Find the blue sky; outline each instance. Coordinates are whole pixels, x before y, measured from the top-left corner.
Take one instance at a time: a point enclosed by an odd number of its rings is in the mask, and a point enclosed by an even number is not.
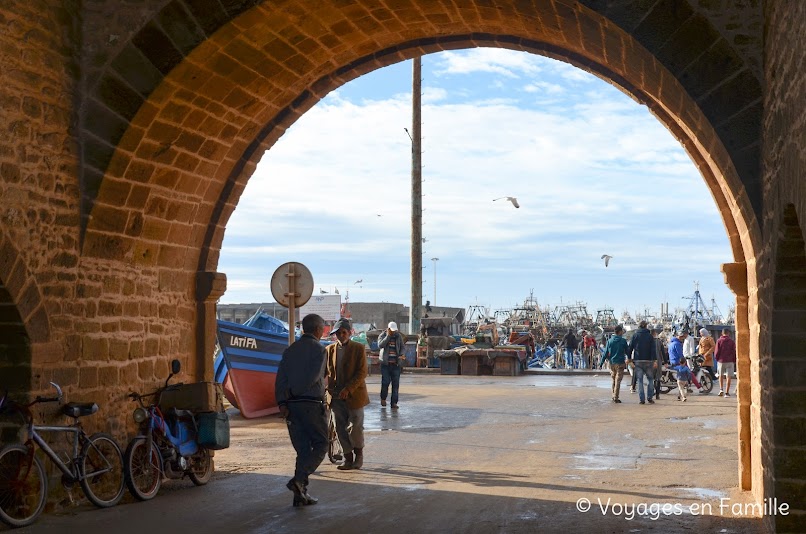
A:
[[[424,298],[434,303],[434,261],[436,256],[437,305],[463,307],[478,303],[496,309],[518,305],[533,289],[539,304],[553,306],[584,301],[594,315],[597,308],[657,313],[663,301],[672,309],[686,304],[697,280],[704,299],[714,298],[724,315],[733,299],[723,280],[719,264],[732,261],[726,232],[713,199],[697,169],[679,143],[646,109],[611,85],[566,63],[523,52],[481,48],[428,55],[423,58],[423,174]],[[276,267],[288,261],[302,262],[312,271],[317,289],[349,295],[352,302],[409,302],[410,228],[410,141],[403,128],[411,128],[411,60],[364,75],[333,92],[298,120],[262,158],[227,226],[219,267],[228,276],[228,288],[221,303],[271,302],[269,280]],[[516,196],[522,208],[492,199],[503,196]],[[599,257],[613,255],[608,268]]]

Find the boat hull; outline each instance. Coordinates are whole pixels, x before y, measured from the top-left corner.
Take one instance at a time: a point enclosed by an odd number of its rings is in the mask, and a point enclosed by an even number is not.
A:
[[[218,320],[217,333],[220,349],[214,364],[216,382],[222,383],[225,395],[230,402],[239,409],[244,418],[255,418],[275,414],[279,412],[275,397],[275,387],[276,375],[283,352],[288,344],[287,335],[268,332],[248,326]]]

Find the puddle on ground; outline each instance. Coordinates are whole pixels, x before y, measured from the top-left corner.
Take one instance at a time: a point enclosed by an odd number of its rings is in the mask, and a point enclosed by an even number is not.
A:
[[[575,455],[570,457],[578,461],[572,469],[581,470],[605,471],[616,470],[623,470],[628,471],[637,470],[634,460],[630,458],[623,458],[613,455]]]
[[[682,491],[692,493],[696,497],[704,500],[707,499],[719,500],[721,498],[727,497],[726,493],[722,491],[704,488],[677,488]]]

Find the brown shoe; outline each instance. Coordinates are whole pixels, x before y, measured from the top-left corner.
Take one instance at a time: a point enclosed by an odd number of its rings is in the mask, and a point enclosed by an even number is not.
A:
[[[385,399],[381,399],[380,403],[382,407],[384,407],[388,404],[387,403]]]
[[[392,410],[396,410],[398,409],[398,405],[396,404],[392,404],[391,407]]]
[[[359,470],[363,465],[363,448],[355,448],[354,451],[355,455],[352,467],[352,469]]]

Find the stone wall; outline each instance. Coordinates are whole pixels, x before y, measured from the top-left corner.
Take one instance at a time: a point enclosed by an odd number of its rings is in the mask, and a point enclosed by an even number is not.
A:
[[[0,12],[0,63],[2,67],[2,88],[0,92],[0,111],[3,133],[0,137],[0,296],[0,302],[13,302],[17,308],[12,312],[6,307],[0,325],[0,342],[11,355],[11,362],[35,359],[32,372],[2,373],[2,385],[25,391],[43,388],[43,362],[62,359],[61,346],[48,344],[52,331],[62,327],[64,319],[81,313],[73,306],[79,254],[77,206],[79,198],[77,148],[71,132],[75,131],[77,72],[73,54],[80,46],[71,12],[72,2],[25,1],[7,0]],[[9,362],[8,358],[0,358],[0,369]]]
[[[763,225],[767,246],[760,255],[759,304],[761,363],[761,408],[763,464],[763,494],[790,504],[795,511],[787,517],[768,518],[779,532],[806,531],[806,407],[803,389],[806,379],[806,256],[803,237],[806,233],[806,72],[806,2],[767,2],[765,10],[765,76],[766,84],[763,141],[764,150],[763,165],[765,208]]]

